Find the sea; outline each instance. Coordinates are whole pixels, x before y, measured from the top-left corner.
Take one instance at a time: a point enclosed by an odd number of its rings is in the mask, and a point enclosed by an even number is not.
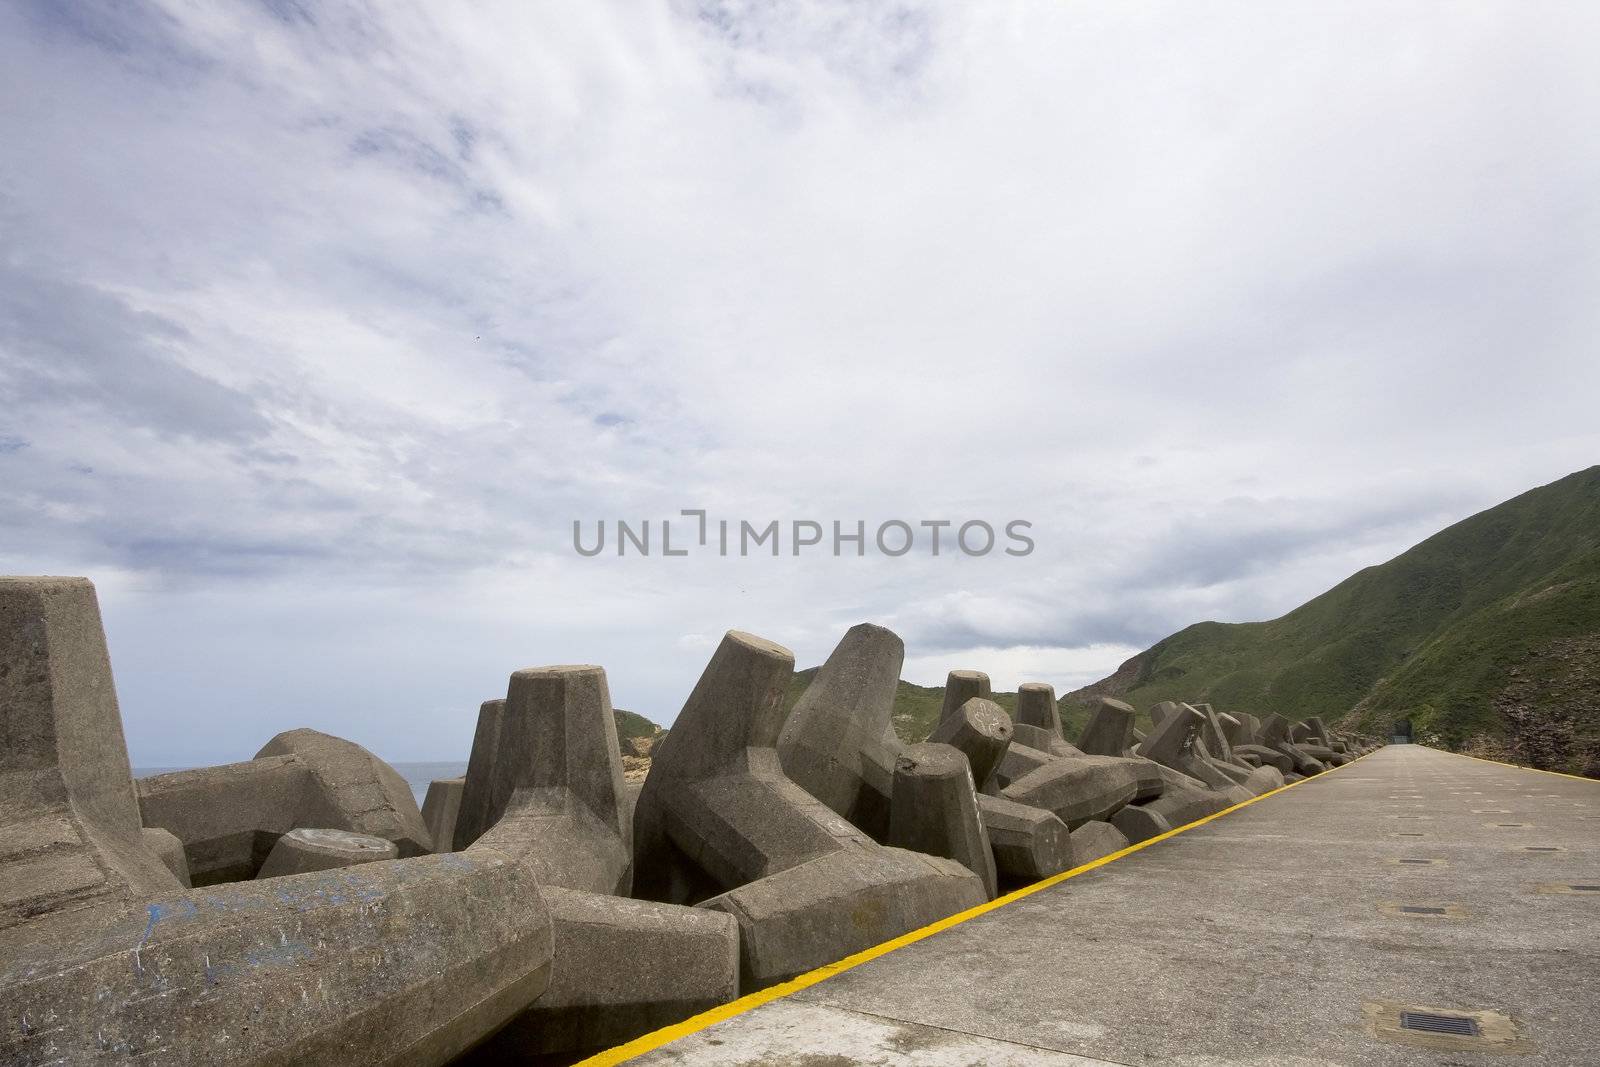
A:
[[[466,773],[467,761],[418,762],[397,762],[390,765],[404,778],[411,789],[420,808],[429,785],[433,780],[460,777]],[[180,766],[133,767],[133,776],[139,778],[192,768]]]

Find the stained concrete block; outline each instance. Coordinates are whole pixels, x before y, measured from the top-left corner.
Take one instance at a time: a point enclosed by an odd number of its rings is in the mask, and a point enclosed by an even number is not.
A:
[[[0,1061],[8,1064],[160,1062],[230,1065],[363,1063],[400,1066],[444,1064],[507,1021],[544,990],[551,959],[551,923],[532,872],[508,859],[468,854],[425,857],[263,881],[235,883],[149,896],[140,907],[113,916],[94,909],[58,913],[38,928],[0,934],[0,1001],[20,1024],[0,1028]]]
[[[943,716],[927,739],[932,742],[950,745],[961,751],[968,758],[973,779],[979,789],[984,787],[1012,744],[1013,728],[1010,718],[998,704],[981,697],[974,697],[965,702],[961,707]]]
[[[1210,754],[1214,759],[1227,763],[1234,762],[1232,749],[1220,717],[1209,703],[1192,706],[1202,715],[1201,736]]]
[[[504,707],[493,713],[499,727],[488,781],[480,784],[469,775],[463,789],[464,797],[480,791],[490,798],[482,810],[491,825],[474,843],[520,859],[534,869],[542,884],[598,893],[627,894],[632,883],[631,827],[624,821],[625,793],[614,715],[604,669],[594,665],[561,665],[520,670],[511,675]]]
[[[1162,766],[1165,788],[1163,795],[1140,806],[1164,819],[1171,827],[1176,828],[1203,817],[1225,810],[1233,801],[1209,788],[1202,782],[1178,771]]]
[[[125,902],[142,894],[179,889],[179,880],[146,844],[128,760],[95,590],[85,578],[0,578],[0,816],[0,863],[12,867],[0,884],[0,931],[39,914],[101,902]]]
[[[1115,757],[1085,756],[1073,758],[1057,758],[1013,781],[1000,792],[1002,798],[1053,812],[1071,829],[1088,821],[1109,818],[1116,810],[1133,800],[1138,792],[1138,774],[1128,760]]]
[[[540,888],[553,924],[553,964],[547,991],[462,1063],[480,1065],[526,1062],[563,1053],[565,1059],[605,1049],[728,1002],[739,996],[739,927],[733,917],[720,911],[627,899],[547,886]]]
[[[159,858],[178,880],[184,888],[192,888],[192,884],[182,842],[169,831],[160,828],[148,827],[142,830],[142,836],[146,847]]]
[[[411,787],[392,767],[356,743],[311,729],[302,728],[277,734],[257,753],[257,757],[297,755],[307,768],[328,811],[325,818],[308,818],[303,815],[300,824],[338,829],[380,837],[395,843],[401,858],[428,853],[433,848]]]
[[[989,677],[983,672],[967,670],[955,670],[948,672],[940,716],[941,722],[953,717],[967,701],[977,697],[986,700],[992,699],[992,691]]]
[[[878,856],[852,849],[829,853],[701,902],[698,906],[734,914],[740,924],[741,988],[744,993],[763,988],[984,902],[982,880],[956,861],[887,847]]]
[[[300,825],[325,825],[336,816],[304,761],[292,754],[151,776],[135,782],[144,824],[169,830],[182,842],[193,885],[200,886],[252,879],[281,835]]]
[[[995,796],[980,794],[977,799],[979,812],[991,845],[998,877],[1008,882],[1033,882],[1073,867],[1070,833],[1066,825],[1053,813]]]
[[[1123,834],[1130,843],[1137,843],[1158,836],[1171,830],[1173,825],[1163,816],[1146,805],[1130,804],[1118,810],[1110,819],[1110,824]]]
[[[1029,728],[1033,741],[1024,740],[1019,734],[1016,741],[1061,756],[1079,756],[1085,754],[1082,750],[1066,741],[1059,716],[1059,706],[1054,687],[1044,683],[1024,683],[1019,687],[1013,726]]]
[[[1262,765],[1269,765],[1275,767],[1282,773],[1287,773],[1294,768],[1294,758],[1277,749],[1258,745],[1250,744],[1237,746],[1234,751],[1238,755],[1245,757],[1252,757]]]
[[[1163,708],[1152,731],[1138,747],[1139,754],[1158,763],[1193,774],[1188,768],[1181,765],[1192,752],[1203,717],[1192,708],[1167,701],[1155,707]],[[1156,709],[1152,707],[1152,718],[1156,718]]]
[[[465,777],[431,780],[421,811],[436,851],[453,851],[455,827],[459,814],[460,804],[464,789]]]
[[[1014,738],[985,785],[980,787],[980,791],[996,795],[1013,782],[1049,764],[1058,757],[1048,752],[1017,742]]]
[[[782,727],[784,694],[794,667],[790,651],[749,634],[727,633],[655,757],[635,811],[635,896],[669,903],[698,904],[735,915],[741,930],[742,988],[753,988],[784,979],[983,901],[982,880],[957,862],[878,845],[784,776],[775,747]]]
[[[952,746],[930,742],[906,747],[896,759],[890,823],[886,844],[912,851],[956,860],[982,879],[987,897],[991,899],[996,895],[996,864],[977,804],[977,795],[966,755]]]
[[[1243,783],[1244,787],[1256,795],[1261,795],[1282,787],[1285,783],[1283,774],[1274,766],[1263,766],[1255,769],[1247,780]]]
[[[333,829],[297,828],[280,837],[256,876],[260,880],[347,867],[397,858],[397,846],[382,838]]]
[[[453,844],[456,851],[463,850],[477,840],[496,820],[491,816],[492,800],[490,793],[495,780],[494,765],[498,749],[501,724],[505,708],[505,699],[497,698],[481,703],[470,752],[461,804],[458,812]]]
[[[830,655],[788,716],[779,735],[778,751],[785,774],[807,792],[874,839],[882,842],[887,837],[895,758],[902,747],[892,728],[893,707],[904,657],[902,639],[884,627],[863,623],[851,628]]]
[[[1087,754],[1097,755],[1120,756],[1133,746],[1134,724],[1137,713],[1132,706],[1122,701],[1102,697],[1097,699],[1088,721],[1078,741],[1078,747]]]
[[[1112,854],[1129,846],[1129,839],[1108,822],[1092,821],[1084,824],[1072,832],[1072,843],[1076,861],[1079,866]]]

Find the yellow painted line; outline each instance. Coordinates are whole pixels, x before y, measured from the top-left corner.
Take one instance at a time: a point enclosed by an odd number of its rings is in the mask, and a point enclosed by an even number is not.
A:
[[[1517,764],[1500,761],[1438,749],[1448,754],[1517,770],[1548,774],[1588,783],[1592,785],[1600,785],[1600,780],[1582,775],[1573,775],[1562,772],[1549,771]]]
[[[1310,781],[1322,779],[1373,754],[1369,752],[1340,767],[1286,785],[1072,869],[1057,874],[829,964],[647,1034],[579,1062],[575,1067],[611,1067],[758,1007],[797,992],[901,948],[1053,886]]]

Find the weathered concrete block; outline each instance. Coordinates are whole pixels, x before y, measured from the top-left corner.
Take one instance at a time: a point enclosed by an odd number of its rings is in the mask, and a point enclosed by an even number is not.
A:
[[[979,791],[997,795],[1013,782],[1049,764],[1058,757],[1048,752],[1017,742],[1014,737],[1004,755],[994,769],[986,785]]]
[[[469,774],[463,789],[464,798],[479,790],[489,796],[483,810],[491,825],[475,843],[518,858],[532,867],[542,884],[599,893],[628,894],[632,881],[631,827],[623,821],[625,807],[621,757],[605,671],[596,665],[563,665],[520,670],[512,674],[503,708],[494,714],[500,728],[486,782],[480,787]]]
[[[1172,826],[1165,817],[1146,805],[1130,804],[1118,810],[1109,821],[1130,843],[1136,843],[1156,837],[1171,830]]]
[[[0,863],[12,867],[0,882],[0,931],[40,913],[179,889],[178,879],[145,844],[95,591],[85,578],[0,578],[0,810]]]
[[[456,824],[459,814],[460,804],[464,789],[465,777],[431,780],[421,809],[424,821],[437,852],[452,851]]]
[[[973,697],[958,709],[943,716],[930,735],[928,741],[949,745],[961,751],[968,758],[973,779],[979,789],[984,787],[1012,744],[1013,726],[1006,712],[992,701],[981,697]]]
[[[256,876],[260,880],[347,867],[397,858],[397,846],[382,838],[333,829],[297,828],[280,837]]]
[[[952,746],[935,743],[925,743],[906,747],[896,759],[890,823],[886,844],[912,851],[955,860],[981,878],[988,898],[996,896],[996,864],[980,814],[967,756]]]
[[[182,842],[193,885],[200,886],[252,879],[281,835],[300,825],[324,824],[336,816],[306,764],[296,755],[286,755],[176,772],[140,779],[136,784],[144,824],[168,830]]]
[[[1129,760],[1114,757],[1084,756],[1075,758],[1056,758],[1035,770],[1011,782],[1000,794],[1003,798],[1052,812],[1072,829],[1088,821],[1107,818],[1137,795],[1139,777]]]
[[[1251,744],[1237,746],[1234,751],[1239,756],[1256,759],[1259,765],[1269,765],[1275,767],[1282,773],[1287,773],[1293,769],[1294,759],[1285,753],[1273,748]]]
[[[495,779],[494,770],[505,706],[503,697],[482,702],[475,728],[463,790],[463,794],[457,817],[453,844],[455,852],[463,850],[474,842],[493,824],[491,791]]]
[[[1136,712],[1132,706],[1122,701],[1101,697],[1096,702],[1078,743],[1078,747],[1087,754],[1113,756],[1122,756],[1134,743],[1133,737]]]
[[[1243,784],[1246,789],[1258,796],[1282,787],[1285,783],[1284,776],[1275,766],[1263,766],[1254,770],[1249,777]]]
[[[878,841],[886,840],[895,758],[901,747],[892,727],[892,712],[904,656],[902,639],[884,627],[863,623],[851,628],[830,655],[784,723],[777,746],[784,774],[832,810]]]
[[[966,868],[953,860],[884,847],[879,855],[846,849],[821,856],[701,902],[700,907],[732,913],[739,921],[741,933],[741,989],[746,992],[768,986],[984,902],[982,882]]]
[[[735,999],[739,994],[739,927],[732,916],[718,911],[627,899],[547,886],[541,890],[553,924],[553,966],[547,991],[465,1061],[471,1065],[525,1062],[559,1054],[584,1054],[608,1048]]]
[[[727,633],[655,757],[635,811],[635,893],[642,898],[716,908],[734,914],[741,928],[742,987],[753,988],[794,975],[983,901],[983,881],[956,862],[878,845],[784,776],[775,747],[782,727],[783,696],[794,667],[789,650],[745,633]]]
[[[940,722],[944,721],[955,716],[968,700],[979,698],[986,700],[992,699],[992,691],[989,677],[983,672],[967,670],[954,670],[948,672],[941,710]]]
[[[325,818],[307,818],[303,812],[301,825],[327,827],[380,837],[395,843],[401,858],[428,853],[433,847],[411,788],[392,767],[356,743],[311,729],[302,728],[278,734],[257,753],[257,757],[298,755],[319,788],[321,802],[329,808]]]
[[[1226,797],[1212,790],[1203,782],[1163,765],[1162,770],[1166,788],[1161,796],[1140,806],[1161,817],[1174,829],[1200,818],[1225,810],[1232,802]]]
[[[1013,726],[1027,728],[1034,740],[1030,741],[1018,735],[1016,741],[1059,756],[1079,756],[1086,753],[1065,740],[1059,716],[1059,706],[1054,687],[1044,683],[1023,683],[1019,688]]]
[[[172,873],[184,888],[192,888],[192,884],[182,842],[168,830],[149,826],[141,831],[145,845]]]
[[[1129,845],[1128,839],[1111,824],[1100,821],[1092,821],[1084,824],[1072,832],[1072,841],[1075,858],[1079,866],[1120,851]]]
[[[533,874],[511,860],[470,855],[431,856],[286,878],[173,891],[117,916],[82,910],[54,915],[48,927],[0,937],[0,1000],[15,1020],[54,1020],[53,1024],[0,1027],[0,1062],[21,1065],[105,1062],[109,1053],[126,1060],[224,1065],[356,1063],[406,1066],[444,1064],[506,1021],[545,989],[551,961],[551,924]]]
[[[1032,882],[1069,869],[1074,865],[1069,829],[1054,813],[994,796],[979,794],[978,807],[991,845],[998,877],[1010,882]]]

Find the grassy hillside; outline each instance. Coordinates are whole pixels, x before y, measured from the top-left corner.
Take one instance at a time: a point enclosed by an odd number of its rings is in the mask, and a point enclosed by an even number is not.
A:
[[[1397,719],[1409,717],[1415,730],[1450,746],[1500,743],[1525,761],[1560,769],[1600,763],[1600,690],[1600,467],[1593,467],[1527,493],[1447,528],[1387,563],[1364,570],[1277,620],[1246,624],[1200,623],[1182,630],[1125,663],[1115,674],[1066,698],[1079,705],[1095,694],[1118,696],[1143,708],[1162,699],[1208,700],[1223,708],[1301,717],[1319,715],[1385,733]],[[1570,745],[1546,743],[1557,735],[1571,735]]]
[[[930,687],[920,686],[900,680],[892,716],[897,736],[908,744],[925,740],[937,722],[944,697],[944,686]],[[1086,710],[1078,705],[1060,701],[1064,734],[1069,737],[1076,737],[1086,717]],[[794,673],[786,699],[786,710],[791,710],[820,668],[813,667]],[[1014,691],[993,694],[993,699],[1009,713],[1014,713],[1016,697]]]
[[[662,729],[644,716],[622,709],[613,709],[619,741],[627,751],[627,743],[631,738],[653,736]]]

